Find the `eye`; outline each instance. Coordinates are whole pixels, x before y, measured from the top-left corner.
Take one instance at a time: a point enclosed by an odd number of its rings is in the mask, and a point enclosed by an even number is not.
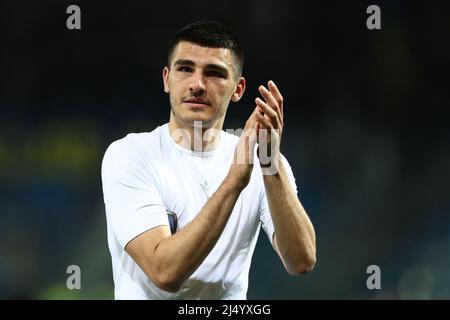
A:
[[[226,75],[219,71],[214,70],[210,70],[205,72],[206,76],[222,78],[225,79],[226,77]]]
[[[192,72],[192,68],[185,66],[180,66],[177,70],[177,71],[186,72]]]

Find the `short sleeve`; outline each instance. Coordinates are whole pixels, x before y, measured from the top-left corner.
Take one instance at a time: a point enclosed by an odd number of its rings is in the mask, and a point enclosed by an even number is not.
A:
[[[269,239],[270,243],[271,243],[273,247],[273,241],[274,227],[270,212],[266,194],[263,182],[262,188],[260,206],[260,221],[262,222],[262,226]],[[282,155],[282,159],[288,178],[296,196],[298,192],[294,176],[291,168],[286,158]]]
[[[140,234],[155,227],[163,225],[169,225],[167,214],[155,181],[155,179],[148,162],[150,160],[145,158],[138,142],[125,138],[111,144],[106,151],[103,159],[101,172],[104,200],[108,226],[116,237],[123,249],[126,244]]]

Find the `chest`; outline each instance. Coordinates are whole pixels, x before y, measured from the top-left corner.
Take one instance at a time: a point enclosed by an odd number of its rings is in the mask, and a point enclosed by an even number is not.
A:
[[[228,173],[231,163],[224,162],[214,164],[214,166],[204,166],[200,163],[186,165],[183,161],[164,162],[160,167],[159,174],[160,188],[162,200],[167,209],[176,213],[178,218],[178,230],[185,226],[196,217],[208,200],[220,186]],[[235,204],[231,215],[225,228],[224,233],[234,232],[245,235],[251,235],[259,224],[260,187],[255,179],[251,179],[249,185],[241,193]]]

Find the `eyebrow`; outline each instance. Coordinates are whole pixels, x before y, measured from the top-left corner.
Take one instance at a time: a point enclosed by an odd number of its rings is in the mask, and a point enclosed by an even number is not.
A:
[[[224,75],[228,76],[229,73],[227,69],[220,65],[216,64],[207,64],[205,67],[205,69],[220,71],[220,72],[224,73]],[[178,60],[174,62],[174,66],[179,65],[195,66],[195,62],[191,60],[187,59],[178,59]]]
[[[188,65],[193,66],[195,65],[194,61],[185,59],[179,59],[173,63],[175,64],[173,65]]]
[[[223,73],[227,78],[228,76],[228,70],[225,68],[219,65],[215,64],[210,64],[206,65],[205,69],[212,70],[214,70]]]

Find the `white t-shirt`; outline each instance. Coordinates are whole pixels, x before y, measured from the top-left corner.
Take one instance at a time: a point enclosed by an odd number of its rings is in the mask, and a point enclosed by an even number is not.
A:
[[[222,131],[220,142],[214,151],[206,152],[195,152],[178,145],[171,137],[167,123],[150,132],[142,133],[134,133],[112,143],[106,151],[102,165],[102,181],[107,221],[108,243],[111,255],[116,299],[246,299],[249,271],[252,257],[259,233],[261,223],[272,244],[274,228],[268,206],[260,167],[256,159],[249,185],[241,192],[223,232],[213,249],[199,267],[182,286],[178,292],[172,293],[160,290],[124,250],[127,243],[144,232],[161,225],[169,225],[166,209],[175,212],[178,217],[178,231],[196,217],[208,199],[219,187],[228,173],[239,137]],[[297,190],[291,168],[284,157],[282,157],[295,193]]]

